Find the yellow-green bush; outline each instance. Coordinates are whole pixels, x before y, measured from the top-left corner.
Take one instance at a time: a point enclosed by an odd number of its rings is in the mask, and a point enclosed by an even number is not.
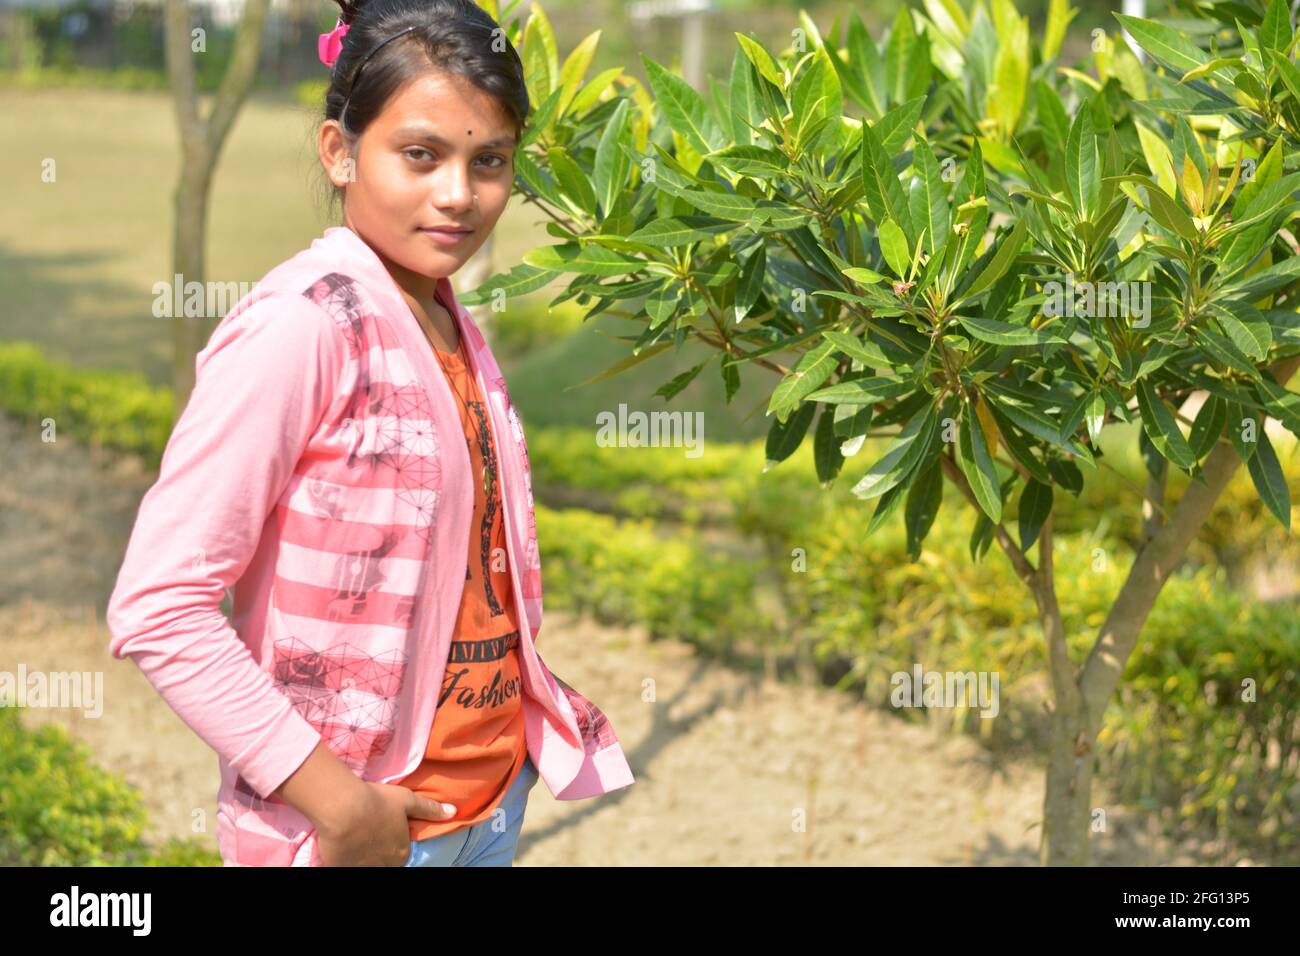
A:
[[[0,866],[219,865],[221,857],[191,841],[171,841],[162,848],[159,855],[143,840],[148,818],[138,791],[114,774],[94,765],[85,746],[69,739],[63,726],[49,722],[31,731],[23,726],[17,708],[0,706]]]
[[[708,553],[689,530],[668,539],[656,535],[653,523],[644,519],[619,520],[579,509],[558,510],[537,506],[545,605],[591,614],[601,621],[644,625],[652,637],[671,636],[720,652],[738,639],[749,639],[756,633],[768,633],[772,627],[753,606],[755,582],[753,566]]]
[[[170,389],[150,387],[141,374],[79,369],[48,360],[36,346],[26,343],[0,343],[0,410],[42,428],[46,418],[54,422],[56,437],[60,433],[139,454],[156,467],[159,462],[174,420],[174,400]]]

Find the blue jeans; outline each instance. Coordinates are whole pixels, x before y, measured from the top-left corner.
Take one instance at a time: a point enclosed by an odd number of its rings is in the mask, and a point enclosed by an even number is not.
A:
[[[530,757],[526,757],[525,761],[502,800],[488,817],[470,826],[419,841],[411,841],[411,849],[405,867],[474,866],[512,866],[518,836],[521,829],[529,791],[540,777]],[[494,831],[494,821],[499,829]]]

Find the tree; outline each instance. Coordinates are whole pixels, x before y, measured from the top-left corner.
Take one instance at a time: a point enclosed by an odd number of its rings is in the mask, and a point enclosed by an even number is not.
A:
[[[1264,504],[1289,528],[1290,496],[1262,420],[1269,415],[1300,435],[1300,395],[1284,387],[1300,363],[1300,257],[1287,224],[1296,216],[1300,173],[1291,173],[1300,139],[1300,72],[1291,60],[1294,32],[1283,0],[1188,9],[1214,38],[1213,54],[1168,25],[1119,15],[1123,25],[1154,61],[1145,67],[1121,39],[1093,31],[1091,64],[1061,65],[1061,51],[1074,10],[1053,0],[1039,43],[1010,1],[925,0],[925,14],[902,8],[883,43],[875,43],[856,16],[824,37],[804,12],[781,55],[740,33],[728,85],[711,79],[707,98],[649,58],[644,60],[652,96],[629,78],[617,92],[603,74],[584,87],[579,47],[560,69],[549,28],[537,7],[523,32],[530,90],[540,104],[517,169],[521,190],[552,218],[547,230],[558,239],[476,290],[470,301],[521,295],[571,273],[566,291],[595,315],[626,299],[644,325],[624,368],[694,338],[717,352],[660,389],[669,400],[716,358],[730,401],[745,367],[775,372],[767,457],[783,461],[811,432],[818,476],[827,485],[877,428],[893,441],[852,490],[875,507],[868,533],[902,507],[914,558],[941,508],[945,478],[980,516],[969,549],[978,561],[995,540],[1036,602],[1049,660],[1053,706],[1040,855],[1043,864],[1086,864],[1094,749],[1102,718],[1153,605],[1237,467],[1244,461]],[[1134,563],[1085,661],[1069,658],[1051,557],[1053,500],[1078,493],[1105,462],[1098,438],[1111,422],[1136,422],[1149,482],[1132,504],[1144,511],[1143,536]],[[1166,501],[1170,467],[1191,479],[1178,502]],[[1181,409],[1192,396],[1206,399],[1193,421]]]
[[[190,6],[183,0],[167,0],[165,15],[166,61],[171,82],[181,147],[181,168],[173,199],[173,274],[179,274],[185,283],[204,283],[207,211],[212,177],[228,134],[253,85],[261,50],[269,0],[246,0],[230,61],[207,113],[201,115],[193,57],[202,53],[206,43],[201,31],[193,28]],[[173,382],[178,416],[194,386],[195,356],[209,338],[218,320],[214,317],[181,315],[174,317],[173,332],[174,353]]]

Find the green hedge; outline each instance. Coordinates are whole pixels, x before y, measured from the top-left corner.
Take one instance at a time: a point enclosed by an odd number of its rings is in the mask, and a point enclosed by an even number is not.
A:
[[[157,848],[143,840],[148,817],[138,791],[117,775],[93,764],[86,746],[70,740],[64,726],[48,722],[31,731],[24,726],[16,708],[0,706],[0,866],[46,866],[221,865],[220,856],[193,840],[168,842]]]
[[[645,519],[620,520],[579,509],[557,510],[537,505],[538,535],[541,546],[545,606],[590,614],[603,623],[638,624],[645,627],[652,638],[668,636],[687,641],[711,652],[724,654],[738,642],[755,640],[773,632],[772,622],[754,607],[755,571],[753,563],[733,560],[706,549],[690,528],[665,539],[657,533],[653,523]]]
[[[53,419],[56,440],[60,433],[103,446],[137,453],[157,468],[174,421],[175,407],[171,389],[151,387],[141,374],[77,369],[47,359],[37,346],[21,343],[0,343],[0,409],[42,430],[46,419]]]

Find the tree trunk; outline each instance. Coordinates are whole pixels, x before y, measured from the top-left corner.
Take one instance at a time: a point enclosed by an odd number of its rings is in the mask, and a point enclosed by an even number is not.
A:
[[[1039,859],[1045,865],[1088,865],[1090,790],[1096,737],[1102,728],[1105,707],[1115,691],[1145,623],[1166,581],[1174,573],[1241,461],[1234,447],[1222,437],[1202,465],[1202,481],[1191,481],[1167,521],[1162,523],[1149,513],[1144,514],[1144,542],[1082,669],[1062,685],[1054,658],[1053,677],[1056,704],[1053,714]],[[1277,361],[1269,370],[1279,384],[1285,386],[1300,365],[1300,355]],[[1040,563],[1050,566],[1050,536],[1045,524]],[[1063,645],[1054,640],[1050,615],[1043,615],[1049,650]]]
[[[1040,864],[1047,866],[1086,866],[1089,861],[1090,788],[1092,779],[1093,759],[1089,742],[1093,738],[1087,729],[1080,702],[1082,698],[1076,694],[1074,707],[1058,706],[1053,710],[1043,808],[1042,832],[1040,839]]]
[[[167,0],[165,15],[165,51],[181,144],[181,171],[174,195],[173,266],[169,282],[181,283],[173,298],[185,302],[185,286],[192,282],[205,283],[206,216],[211,182],[217,160],[235,119],[253,86],[261,50],[269,0],[247,0],[231,58],[207,117],[200,115],[193,57],[206,54],[193,49],[191,10],[185,0]],[[173,317],[173,386],[178,418],[194,386],[196,354],[201,350],[220,318],[215,316],[188,316],[183,313]]]

